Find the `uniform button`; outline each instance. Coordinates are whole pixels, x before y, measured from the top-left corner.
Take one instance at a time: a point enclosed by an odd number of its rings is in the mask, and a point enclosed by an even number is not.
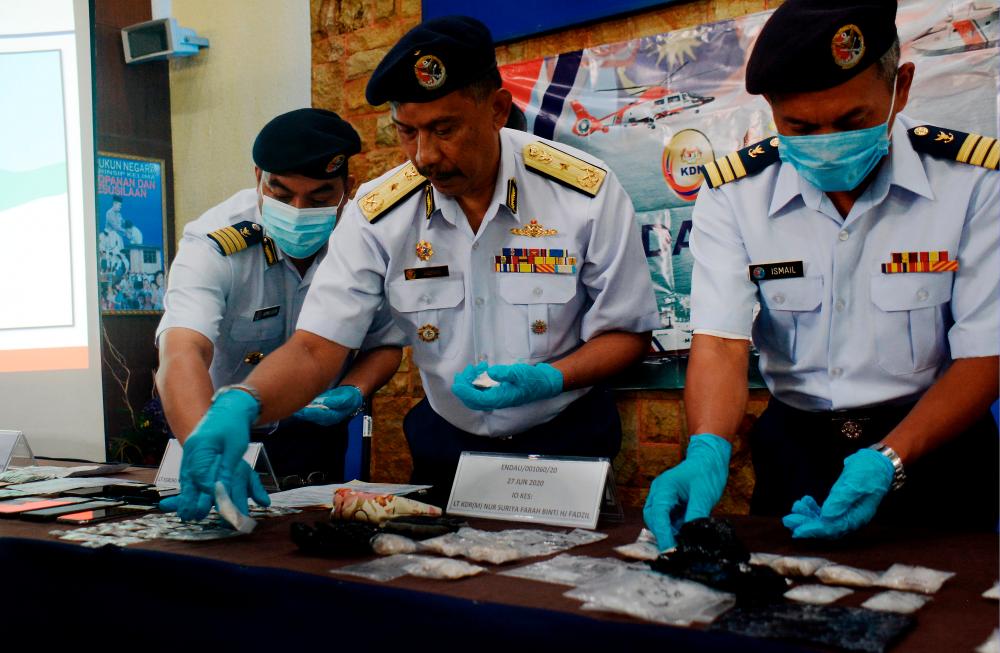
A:
[[[483,298],[482,297],[478,297],[474,300],[477,306],[481,306],[485,303]]]
[[[534,296],[541,296],[543,292],[542,288],[538,287],[535,287],[532,292]]]
[[[927,290],[921,287],[916,294],[918,300],[924,301],[930,296]]]
[[[843,372],[842,368],[837,367],[830,369],[830,373],[833,378],[837,378],[841,377]]]
[[[477,250],[479,247],[479,242],[477,241],[472,244],[472,248],[473,250]]]
[[[838,312],[842,311],[845,307],[845,303],[843,300],[839,299],[835,302],[835,308]]]
[[[773,299],[774,303],[779,305],[784,303],[785,299],[784,295],[780,293],[774,295],[772,299]]]
[[[848,232],[845,230],[841,230],[843,231],[840,231],[838,236],[840,241],[846,241],[848,240],[850,236]]]
[[[487,356],[486,354],[480,354],[478,358],[479,361],[486,361],[488,357]]]

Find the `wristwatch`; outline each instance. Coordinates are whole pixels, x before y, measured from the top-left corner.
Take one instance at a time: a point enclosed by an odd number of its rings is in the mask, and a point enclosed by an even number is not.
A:
[[[900,489],[904,484],[906,480],[906,476],[901,459],[895,451],[890,447],[883,444],[876,444],[869,447],[870,448],[886,457],[892,465],[893,469],[893,476],[889,491],[894,491]]]

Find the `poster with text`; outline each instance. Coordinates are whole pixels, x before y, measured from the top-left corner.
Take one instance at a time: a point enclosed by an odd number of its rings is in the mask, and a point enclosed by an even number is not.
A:
[[[165,289],[165,199],[163,189],[164,161],[112,153],[100,153],[97,160],[98,272],[101,312],[162,312]]]
[[[576,147],[602,159],[614,171],[633,200],[659,305],[662,328],[653,334],[657,352],[682,352],[690,347],[691,331],[689,326],[692,259],[688,247],[693,207],[703,180],[698,165],[775,134],[768,103],[761,97],[747,94],[744,87],[745,64],[755,40],[771,12],[762,13],[500,67],[504,83],[526,115],[530,132]],[[999,0],[901,0],[896,19],[902,47],[902,59],[916,64],[916,77],[905,113],[913,118],[935,124],[993,136],[997,135]]]

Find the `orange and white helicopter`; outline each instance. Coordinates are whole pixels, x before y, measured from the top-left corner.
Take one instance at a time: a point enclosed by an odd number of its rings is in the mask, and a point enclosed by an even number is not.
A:
[[[634,85],[619,68],[618,76],[622,85],[615,88],[599,90],[611,92],[624,91],[635,98],[619,109],[602,117],[593,116],[579,101],[573,100],[569,103],[576,117],[572,130],[577,136],[585,137],[597,132],[607,133],[612,126],[628,126],[645,125],[652,129],[658,121],[686,110],[693,109],[696,113],[702,105],[712,102],[715,98],[682,91],[675,91],[666,86],[667,80],[651,85]]]

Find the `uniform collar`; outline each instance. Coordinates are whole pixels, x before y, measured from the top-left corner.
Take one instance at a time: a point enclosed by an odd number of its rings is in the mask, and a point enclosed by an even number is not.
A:
[[[502,129],[500,133],[500,163],[494,189],[494,193],[486,212],[485,223],[497,214],[505,213],[513,216],[515,220],[520,221],[518,214],[511,212],[506,206],[508,187],[508,180],[515,178],[515,159],[514,154],[516,147],[509,135],[507,129]],[[464,214],[455,200],[439,192],[431,186],[435,205],[435,210],[428,219],[432,219],[438,215],[453,226],[457,224],[459,219],[465,219]]]
[[[912,147],[907,130],[916,123],[900,113],[893,125],[891,147],[887,158],[864,195],[875,199],[875,203],[880,202],[888,193],[890,186],[896,186],[933,201],[934,196],[919,154]],[[769,216],[773,216],[796,197],[801,196],[804,204],[817,211],[826,198],[823,192],[800,177],[791,164],[781,162],[769,209]]]

